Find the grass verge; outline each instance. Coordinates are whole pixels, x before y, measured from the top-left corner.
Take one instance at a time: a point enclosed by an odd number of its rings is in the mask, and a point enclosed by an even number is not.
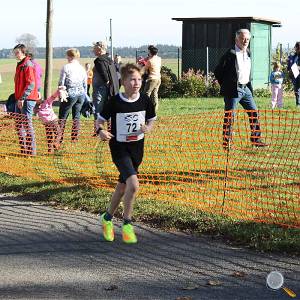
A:
[[[285,228],[275,225],[236,221],[222,216],[218,216],[202,212],[193,208],[184,206],[174,203],[161,202],[138,198],[136,202],[134,211],[135,221],[139,221],[155,227],[167,230],[176,230],[188,232],[199,235],[205,234],[215,238],[221,239],[232,244],[243,246],[262,251],[268,251],[300,255],[300,229],[292,228]],[[0,193],[12,193],[23,197],[30,200],[45,202],[58,208],[65,207],[82,210],[94,213],[98,213],[104,211],[110,199],[110,193],[86,186],[70,185],[59,184],[52,182],[42,182],[34,181],[23,178],[0,173]],[[120,218],[122,213],[119,211],[116,216]]]

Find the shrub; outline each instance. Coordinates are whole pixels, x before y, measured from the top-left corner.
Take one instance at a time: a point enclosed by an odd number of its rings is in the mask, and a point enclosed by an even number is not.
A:
[[[208,83],[206,95],[208,97],[216,97],[220,96],[220,86],[213,73],[209,73],[208,76]]]
[[[159,91],[159,97],[162,98],[188,97],[216,97],[220,95],[220,86],[215,78],[213,73],[209,73],[207,79],[204,72],[200,70],[196,71],[190,69],[185,73],[183,73],[181,78],[178,81],[175,74],[167,67],[163,66],[161,70],[161,85]]]
[[[172,71],[171,69],[164,66],[162,66],[161,71],[161,84],[159,89],[158,94],[160,98],[170,98],[175,96],[174,85],[175,85],[177,81],[177,77],[176,76]]]
[[[176,90],[178,94],[182,97],[198,97],[205,96],[206,94],[206,80],[205,76],[203,72],[199,70],[195,72],[193,69],[189,69],[186,73],[183,73],[182,78],[177,82],[176,86]]]
[[[266,88],[259,88],[254,90],[254,95],[255,97],[266,98],[271,97],[271,93],[270,89]]]

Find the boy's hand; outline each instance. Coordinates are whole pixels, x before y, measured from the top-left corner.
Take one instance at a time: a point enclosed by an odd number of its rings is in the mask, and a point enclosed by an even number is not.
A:
[[[105,130],[100,130],[99,132],[99,136],[102,141],[108,141],[113,137],[114,137],[111,133]]]
[[[145,125],[141,125],[141,131],[144,133],[149,133],[150,131],[150,129],[147,125],[143,124]]]

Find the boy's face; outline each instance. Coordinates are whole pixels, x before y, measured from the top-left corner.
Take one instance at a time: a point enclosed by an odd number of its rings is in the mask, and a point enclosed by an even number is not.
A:
[[[139,92],[142,82],[141,75],[138,71],[134,71],[134,72],[125,78],[122,83],[124,83],[123,84],[125,91],[126,94],[131,95]]]

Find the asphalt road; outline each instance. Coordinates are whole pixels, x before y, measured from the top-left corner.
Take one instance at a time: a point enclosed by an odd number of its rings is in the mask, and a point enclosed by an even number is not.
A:
[[[101,299],[132,300],[161,299],[165,300],[216,299],[291,299],[282,290],[274,291],[267,288],[265,282],[266,275],[273,270],[281,271],[285,277],[285,285],[297,293],[296,299],[300,299],[300,262],[299,257],[265,254],[224,244],[222,242],[205,237],[199,238],[181,233],[167,233],[139,224],[135,224],[139,241],[137,245],[127,245],[121,242],[120,222],[116,222],[116,241],[110,244],[102,240],[98,216],[82,212],[59,210],[40,203],[26,201],[3,194],[0,198],[0,299]]]

